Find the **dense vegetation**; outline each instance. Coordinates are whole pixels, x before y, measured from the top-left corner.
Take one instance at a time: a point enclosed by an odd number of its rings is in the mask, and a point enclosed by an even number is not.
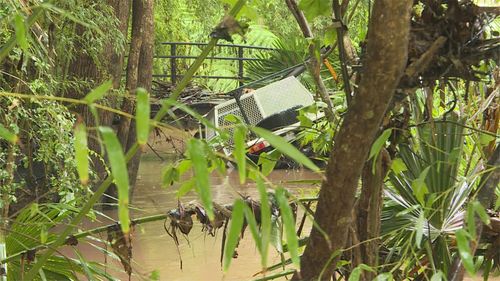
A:
[[[9,0],[0,2],[0,280],[114,280],[105,265],[88,259],[74,246],[75,258],[64,257],[58,249],[77,245],[80,239],[107,231],[108,237],[101,252],[120,261],[126,274],[133,276],[132,225],[165,219],[165,229],[178,245],[178,233],[189,234],[195,215],[208,233],[223,230],[223,270],[227,270],[246,226],[261,257],[263,281],[289,275],[295,280],[463,280],[464,274],[490,276],[497,274],[500,266],[499,169],[500,77],[500,9],[496,1],[287,0],[283,1],[245,0],[109,0],[105,1]],[[214,126],[191,107],[186,99],[194,85],[217,95],[245,83],[250,91],[282,77],[274,74],[302,73],[298,79],[315,95],[316,103],[299,111],[300,133],[293,143],[231,115],[228,127],[216,128],[218,136],[210,141],[193,137],[172,116],[180,111],[206,126]],[[164,163],[162,186],[177,189],[178,198],[195,191],[201,203],[194,205],[179,205],[177,209],[156,216],[131,219],[128,211],[142,153],[153,130],[185,143],[177,161]],[[276,164],[285,159],[318,173],[319,193],[305,199],[268,180]],[[240,180],[257,188],[260,198],[237,198],[231,206],[222,206],[212,201],[210,174],[227,174],[227,162],[236,164]],[[217,43],[250,45],[270,48],[247,54],[258,59],[245,63],[245,79],[235,80],[194,78],[198,76],[238,76],[236,61],[207,59],[207,57],[235,56],[234,49],[217,47]],[[171,72],[165,61],[153,59],[154,55],[168,56],[168,49],[162,42],[208,42],[207,45],[189,45],[177,50],[181,55],[194,57],[178,61],[179,81],[172,86],[168,77],[153,83],[153,75]],[[247,157],[246,136],[260,136],[276,148],[253,161]],[[117,224],[94,229],[82,229],[82,222],[105,216],[100,206],[118,208]],[[310,231],[295,231],[299,223],[297,213],[313,223]],[[271,247],[282,256],[282,263],[272,266],[267,259]],[[154,97],[157,85],[169,90]],[[230,156],[221,152],[221,147],[232,148]],[[325,116],[312,121],[310,113]],[[156,274],[139,278],[158,280]],[[158,106],[152,115],[150,101]]]

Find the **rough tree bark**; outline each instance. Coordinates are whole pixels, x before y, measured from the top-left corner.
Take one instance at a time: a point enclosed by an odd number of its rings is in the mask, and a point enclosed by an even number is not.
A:
[[[153,49],[154,37],[154,27],[153,0],[134,0],[132,6],[132,35],[127,67],[127,76],[126,88],[129,93],[134,93],[137,88],[141,87],[145,89],[149,92],[151,90],[152,80]],[[128,118],[122,118],[118,128],[118,137],[124,149],[127,150],[136,142],[136,131],[134,121]],[[131,188],[135,185],[141,154],[139,150],[131,160],[128,165],[129,178]],[[122,111],[133,114],[135,109],[135,102],[133,96],[129,95],[124,100],[122,107]],[[107,193],[113,197],[117,197],[117,191],[115,186],[111,186]]]
[[[369,26],[366,58],[359,88],[346,115],[343,123],[335,138],[335,142],[327,168],[326,176],[321,189],[317,208],[315,214],[315,220],[325,233],[326,237],[317,229],[313,228],[307,245],[301,260],[301,270],[294,275],[293,280],[317,280],[323,270],[322,280],[329,280],[333,274],[338,257],[333,254],[345,246],[348,230],[351,225],[356,190],[358,186],[358,180],[360,176],[370,148],[380,124],[406,66],[410,23],[410,13],[413,1],[407,0],[401,1],[379,0],[374,3],[372,20]]]
[[[114,88],[119,88],[120,83],[124,57],[124,53],[118,53],[114,51],[114,42],[110,42],[103,50],[101,56],[103,67],[99,68],[93,58],[86,54],[82,48],[76,48],[78,51],[75,57],[71,62],[68,71],[69,80],[78,80],[85,79],[89,82],[89,87],[84,89],[80,88],[69,91],[74,98],[80,98],[84,96],[93,88],[110,78],[112,79]],[[126,38],[130,6],[130,1],[118,0],[108,0],[107,2],[113,9],[113,11],[119,22],[119,30]],[[78,107],[78,112],[82,117],[84,122],[89,126],[96,126],[97,124],[87,106]],[[99,125],[106,126],[110,126],[113,119],[113,113],[106,111],[99,111]],[[100,179],[103,177],[106,170],[99,159],[93,159],[93,164],[94,170]],[[94,136],[90,136],[89,141],[89,148],[101,155],[99,139]],[[83,33],[84,26],[77,25],[77,32]],[[114,99],[109,99],[109,105],[113,107],[115,103]]]

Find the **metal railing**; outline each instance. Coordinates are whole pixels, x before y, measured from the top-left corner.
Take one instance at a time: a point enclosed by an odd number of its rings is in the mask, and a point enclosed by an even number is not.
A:
[[[192,63],[187,60],[193,60],[198,57],[195,55],[182,53],[179,47],[184,46],[191,46],[202,47],[207,45],[207,43],[179,42],[162,42],[157,48],[157,53],[161,53],[154,56],[154,60],[168,60],[169,72],[167,73],[153,73],[153,78],[169,78],[173,85],[176,83],[178,79],[182,77],[181,69],[179,67],[179,62],[186,61],[186,65],[190,65]],[[236,56],[231,57],[219,56],[215,50],[205,59],[210,60],[216,60],[237,61],[236,69],[236,76],[194,75],[193,78],[220,79],[227,79],[238,80],[240,86],[242,86],[246,77],[244,75],[244,65],[245,61],[258,61],[263,59],[252,57],[245,57],[245,55],[251,55],[256,51],[270,51],[274,49],[270,48],[253,46],[230,44],[217,44],[216,48],[220,49],[225,48],[236,51]],[[158,47],[162,48],[163,46],[167,46],[167,54],[161,52]]]

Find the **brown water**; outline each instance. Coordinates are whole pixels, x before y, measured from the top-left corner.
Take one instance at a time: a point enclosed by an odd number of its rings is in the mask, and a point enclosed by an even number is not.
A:
[[[196,222],[189,235],[189,244],[185,238],[179,237],[179,247],[183,263],[183,270],[180,269],[179,256],[174,242],[164,229],[164,221],[156,221],[137,226],[134,232],[133,241],[133,265],[134,275],[131,280],[147,280],[153,270],[159,271],[160,280],[190,281],[195,280],[251,280],[253,275],[261,270],[260,257],[249,232],[240,243],[238,249],[239,257],[233,260],[227,273],[223,274],[220,262],[220,257],[222,234],[220,229],[215,238],[201,232],[201,225]],[[141,162],[137,184],[133,196],[132,205],[136,208],[131,215],[136,218],[154,214],[165,213],[169,210],[177,207],[176,186],[165,189],[161,187],[161,170],[165,163],[149,157]],[[230,203],[239,196],[238,192],[258,199],[258,192],[253,184],[240,185],[237,172],[229,170],[227,176],[221,176],[214,173],[211,180],[213,200],[220,204]],[[318,176],[307,170],[276,170],[268,178],[276,184],[285,184],[288,189],[298,193],[311,194],[316,188],[309,184],[291,184],[284,181],[296,181],[306,179],[316,179]],[[96,251],[92,245],[79,246],[90,260],[103,261],[103,255]],[[198,199],[192,192],[180,199],[184,203]],[[270,262],[276,263],[280,260],[279,255],[270,250]],[[120,267],[120,263],[111,261],[108,257],[108,264],[112,267]],[[117,217],[114,212],[106,212],[111,217]],[[126,280],[124,275],[121,279]]]
[[[260,257],[249,233],[245,237],[240,243],[238,249],[239,257],[233,260],[229,270],[225,275],[221,270],[220,257],[222,230],[215,237],[209,236],[201,232],[201,225],[196,222],[188,237],[189,244],[185,238],[179,237],[180,244],[179,248],[183,263],[183,270],[180,269],[179,256],[174,242],[164,229],[163,221],[157,221],[136,226],[133,237],[133,272],[132,280],[149,280],[150,273],[157,270],[161,280],[183,281],[252,280],[252,276],[261,270]],[[132,216],[136,218],[154,214],[164,213],[177,207],[176,186],[165,189],[161,187],[161,170],[165,163],[154,158],[148,157],[141,162],[138,179],[132,202],[133,207]],[[211,179],[213,200],[221,204],[230,203],[239,196],[238,192],[258,199],[258,194],[254,185],[250,184],[240,185],[237,172],[229,170],[226,176],[214,174]],[[277,184],[282,184],[294,193],[308,195],[316,191],[317,187],[308,184],[290,183],[290,181],[317,179],[317,175],[305,170],[276,170],[269,176],[270,180]],[[86,241],[90,243],[80,243],[79,248],[85,255],[88,260],[104,262],[104,256],[95,249],[90,239]],[[109,271],[115,272],[114,268],[122,272],[120,263],[108,258]],[[279,262],[280,258],[271,248],[269,258],[271,264]],[[194,193],[189,193],[180,200],[184,203],[198,199]],[[126,275],[118,273],[122,280],[127,280]],[[111,217],[117,217],[114,212],[106,212]],[[111,222],[101,219],[101,223],[109,224]],[[480,278],[469,278],[468,280],[483,280]],[[489,280],[500,280],[495,277]]]

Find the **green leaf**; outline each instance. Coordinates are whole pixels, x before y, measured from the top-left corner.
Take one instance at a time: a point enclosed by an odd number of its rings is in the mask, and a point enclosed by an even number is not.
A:
[[[27,37],[28,35],[26,31],[26,26],[23,18],[21,14],[16,14],[14,18],[14,22],[16,35],[16,40],[18,44],[24,52],[28,52],[28,42]]]
[[[475,275],[475,270],[474,265],[473,258],[469,244],[469,239],[466,237],[468,236],[466,231],[462,229],[459,230],[455,232],[455,233],[459,254],[461,258],[465,268],[470,275],[473,276]]]
[[[185,159],[181,161],[177,167],[178,171],[179,171],[179,175],[182,175],[192,167],[192,161],[188,159]]]
[[[430,167],[427,167],[427,168],[423,170],[417,179],[413,180],[411,184],[413,191],[414,194],[417,199],[422,206],[425,206],[425,198],[424,200],[425,195],[429,193],[428,187],[427,186],[425,182],[425,179],[429,171]]]
[[[159,281],[160,279],[160,274],[158,270],[153,270],[150,275],[149,278],[150,281]]]
[[[475,212],[479,217],[484,224],[489,225],[490,223],[490,217],[487,213],[485,209],[481,203],[477,201],[475,201],[472,203],[473,209]]]
[[[326,28],[324,39],[324,44],[327,45],[331,46],[336,42],[337,38],[337,30],[335,27],[331,26],[330,26]]]
[[[136,121],[137,141],[140,146],[147,144],[149,134],[150,108],[149,95],[145,89],[141,88],[137,88],[137,100],[136,117]]]
[[[207,154],[205,148],[205,144],[201,140],[193,138],[188,142],[187,147],[187,151],[190,158],[192,162],[194,172],[195,184],[196,190],[199,195],[203,205],[207,212],[207,214],[210,220],[214,220],[213,205],[211,195],[209,174],[208,165]]]
[[[192,178],[182,183],[177,192],[177,197],[179,198],[183,196],[193,189],[195,185],[195,178]]]
[[[244,215],[243,212],[245,205],[244,201],[238,198],[233,205],[233,210],[231,216],[231,221],[224,251],[224,263],[223,267],[224,271],[226,273],[233,258],[234,252],[239,240],[241,231],[243,224]]]
[[[387,272],[386,273],[382,273],[377,276],[374,280],[374,281],[378,281],[393,280],[393,277],[391,273]]]
[[[349,277],[348,281],[359,281],[362,271],[360,267],[356,267],[351,273]]]
[[[127,167],[121,144],[112,129],[108,127],[99,127],[106,149],[110,165],[113,178],[118,191],[118,215],[122,231],[125,235],[129,233],[130,227],[129,210],[128,206],[129,202],[129,180]]]
[[[263,179],[259,176],[256,180],[256,183],[259,194],[259,198],[261,203],[261,264],[264,269],[267,265],[267,258],[268,254],[269,244],[271,240],[271,226],[272,228],[271,219],[271,213],[268,195]]]
[[[439,271],[435,273],[432,277],[430,281],[436,281],[447,280],[444,277],[444,273],[443,275],[442,271]]]
[[[301,10],[303,10],[304,13],[308,21],[311,21],[318,16],[322,15],[327,17],[331,15],[332,11],[330,1],[326,0],[301,0],[298,5]]]
[[[40,230],[40,241],[43,245],[44,244],[47,242],[48,237],[48,233],[47,229],[45,225],[41,225]]]
[[[283,223],[287,240],[287,244],[291,257],[293,263],[297,269],[300,268],[300,258],[298,249],[299,247],[298,238],[295,231],[295,222],[292,211],[289,205],[287,197],[285,195],[286,191],[282,188],[278,188],[276,191],[276,198],[278,202]]]
[[[244,206],[244,214],[249,227],[251,233],[256,245],[259,252],[262,256],[262,246],[261,248],[262,242],[260,238],[260,237],[256,220],[256,219],[252,209],[246,204]]]
[[[1,124],[0,125],[0,138],[2,138],[14,144],[18,142],[18,136],[15,134],[14,134],[8,130]]]
[[[92,90],[89,94],[87,94],[84,98],[85,101],[90,104],[103,97],[105,93],[113,87],[112,80],[108,80],[96,88]]]
[[[162,187],[169,187],[179,180],[179,178],[180,178],[178,169],[174,166],[173,165],[169,165],[164,168],[162,180]]]
[[[373,157],[378,156],[378,155],[385,144],[386,142],[389,138],[392,132],[392,129],[386,129],[375,141],[372,146],[370,151],[369,158],[367,159],[372,159]]]
[[[247,131],[245,126],[237,126],[234,130],[234,147],[233,156],[235,159],[238,167],[239,176],[240,180],[240,184],[244,184],[246,180],[246,144],[245,140]]]
[[[399,174],[403,172],[408,170],[408,169],[404,162],[401,158],[394,158],[396,159],[392,160],[391,167],[391,169],[395,174]]]
[[[423,235],[424,226],[425,222],[424,212],[423,209],[420,213],[418,218],[415,224],[416,231],[415,242],[418,248],[420,249]]]
[[[269,131],[262,128],[256,127],[252,127],[251,130],[258,135],[266,140],[275,148],[284,154],[288,156],[299,163],[312,170],[319,173],[320,170],[311,160],[302,153],[295,147],[283,138],[276,135]]]
[[[489,145],[489,143],[495,140],[495,137],[489,134],[483,133],[481,133],[479,137],[479,141],[481,146],[485,146]]]
[[[263,175],[268,176],[273,170],[276,165],[277,161],[277,160],[281,154],[276,150],[274,150],[269,153],[265,152],[262,152],[259,156],[258,163],[261,167],[261,171]]]
[[[87,136],[86,127],[84,123],[77,123],[75,127],[74,137],[75,137],[74,143],[75,149],[75,159],[77,171],[79,175],[80,181],[83,185],[87,185],[89,178],[89,164],[88,153],[89,155],[87,140]]]

